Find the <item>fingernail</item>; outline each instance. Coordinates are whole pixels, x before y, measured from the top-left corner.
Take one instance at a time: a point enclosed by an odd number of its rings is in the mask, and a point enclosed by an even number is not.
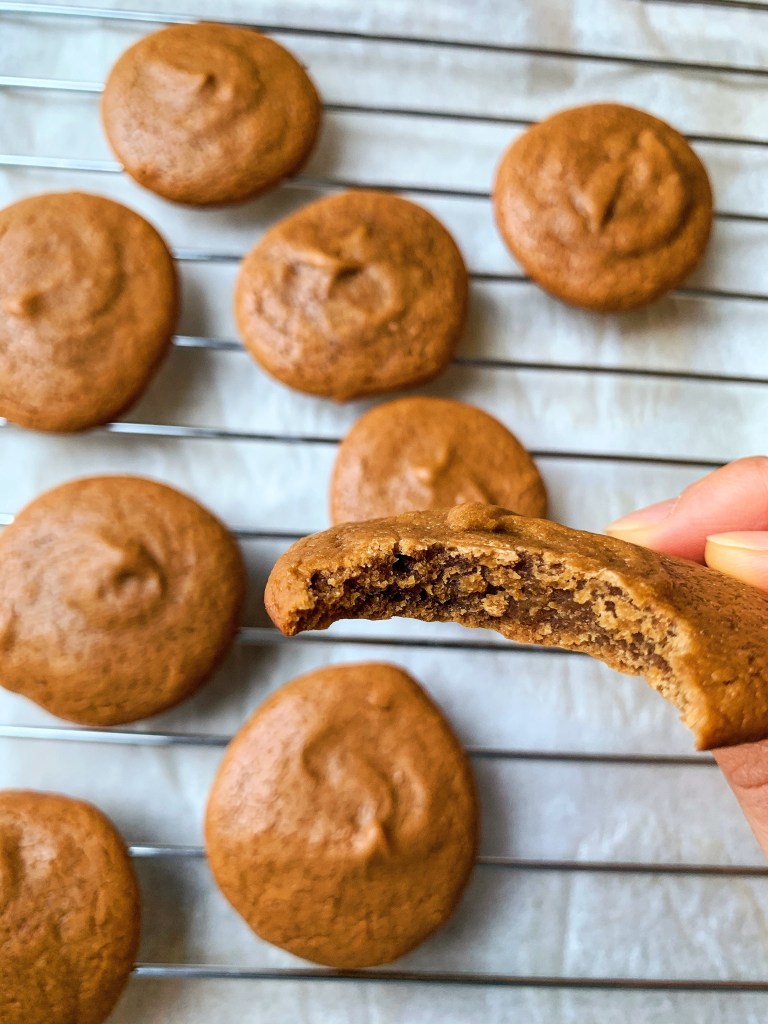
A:
[[[676,506],[678,499],[674,498],[662,501],[636,511],[611,523],[605,528],[605,532],[611,534],[626,534],[650,528],[659,524],[668,518]]]
[[[768,535],[768,531],[757,532],[735,532],[711,535],[707,539],[704,555],[706,564],[711,568],[763,590],[768,590]]]
[[[768,532],[752,531],[748,532],[734,532],[711,535],[706,538],[708,545],[713,545],[729,549],[737,549],[752,553],[757,552],[768,552]]]

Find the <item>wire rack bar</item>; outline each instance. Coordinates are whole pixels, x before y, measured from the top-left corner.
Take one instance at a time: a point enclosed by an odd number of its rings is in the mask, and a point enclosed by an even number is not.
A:
[[[450,49],[567,61],[577,61],[689,73],[718,73],[742,76],[768,77],[768,68],[757,65],[728,64],[713,62],[686,61],[575,49],[567,49],[450,38],[434,38],[410,34],[406,35],[333,28],[313,28],[266,23],[254,23],[221,19],[225,22],[285,36],[316,37],[348,41],[417,46],[433,49]],[[0,4],[0,12],[39,16],[58,16],[107,20],[148,22],[155,24],[181,24],[199,21],[200,18],[188,14],[151,11],[124,10],[106,7],[71,7],[67,5],[14,2],[3,0]]]
[[[130,856],[139,860],[186,859],[204,859],[206,855],[205,850],[202,846],[166,844],[133,844],[128,847]]]
[[[503,114],[487,114],[482,112],[448,111],[438,109],[397,106],[392,107],[363,103],[348,103],[324,102],[323,107],[326,114],[347,113],[369,116],[385,116],[470,122],[524,128],[529,127],[536,123],[535,119]],[[99,82],[10,75],[0,75],[0,89],[5,88],[11,89],[100,94],[103,90],[103,83]],[[685,132],[685,136],[690,142],[707,144],[764,148],[768,146],[768,139],[745,136]],[[483,191],[467,191],[467,196],[484,196]]]
[[[624,862],[553,859],[534,859],[487,855],[479,855],[475,860],[476,867],[520,871],[616,874],[667,875],[705,877],[734,877],[757,878],[768,877],[768,866],[746,865],[674,863]],[[205,859],[206,853],[203,846],[156,845],[142,844],[129,846],[130,855],[137,860],[189,859],[200,860]]]
[[[453,361],[457,365],[483,369],[534,371],[548,373],[587,373],[608,376],[626,376],[655,379],[672,379],[680,381],[752,385],[768,385],[768,377],[732,375],[694,371],[684,371],[648,368],[574,363],[540,363],[524,360],[508,360],[492,357],[456,356]],[[173,338],[174,347],[185,349],[245,353],[244,346],[239,340],[206,336],[178,335]],[[195,257],[199,261],[208,262],[209,256],[205,254]],[[218,257],[209,257],[214,262],[224,261]],[[7,520],[0,513],[0,525]],[[188,256],[179,256],[177,251],[176,258],[184,260]],[[0,419],[0,428],[4,423]]]
[[[329,189],[368,188],[409,194],[436,195],[452,198],[487,198],[487,193],[407,184],[399,185],[374,182],[370,183],[340,179],[299,178],[282,183],[284,188],[308,188]],[[0,154],[0,167],[58,170],[90,173],[123,174],[122,167],[117,162],[105,160],[89,160],[72,158],[40,157],[32,155]],[[675,294],[689,297],[754,302],[768,302],[768,293],[686,286],[675,289]],[[175,258],[181,262],[238,263],[245,254],[212,252],[180,248],[175,251]],[[477,282],[515,284],[530,283],[530,277],[518,272],[492,272],[470,271],[469,277]],[[716,211],[714,217],[723,221],[761,224],[768,223],[768,214],[748,214],[732,211]],[[230,343],[211,338],[211,347],[227,348]]]
[[[142,731],[111,728],[59,726],[33,726],[0,724],[0,738],[93,743],[112,745],[129,745],[142,747],[195,746],[222,748],[229,744],[233,735],[201,733]],[[511,760],[637,766],[716,767],[715,760],[709,755],[672,755],[601,753],[572,751],[520,750],[467,744],[463,747],[470,757],[480,760]]]
[[[745,10],[753,12],[768,12],[768,4],[762,3],[757,0],[642,0],[647,4],[674,4],[689,7],[696,6],[709,7],[732,8],[738,10]]]
[[[309,644],[344,645],[352,646],[415,649],[514,654],[551,655],[574,658],[587,655],[558,648],[547,648],[514,643],[510,641],[463,641],[451,639],[397,637],[381,638],[370,635],[348,635],[317,633],[308,633],[293,637],[286,637],[273,627],[242,626],[237,633],[234,642],[252,646],[257,646]]]
[[[768,377],[735,375],[697,371],[683,371],[641,367],[634,367],[572,363],[540,363],[528,360],[516,360],[477,356],[457,356],[452,360],[456,365],[497,370],[531,370],[548,373],[581,373],[586,372],[607,376],[628,376],[655,379],[669,378],[681,381],[737,384],[768,385]],[[234,352],[245,352],[240,340],[184,335],[174,337],[175,347],[184,348]],[[182,260],[190,258],[176,250],[175,259]],[[195,256],[196,261],[207,262],[207,254]]]
[[[0,155],[0,166],[120,174],[123,169],[117,164],[109,161],[23,156]],[[694,287],[684,286],[675,290],[673,294],[696,298],[756,302],[768,302],[768,293],[706,287]],[[243,259],[244,254],[215,252],[180,248],[175,251],[175,258],[181,262],[237,263]],[[364,185],[360,183],[336,181],[337,188],[358,187],[367,187],[404,193],[427,193],[462,197],[464,193],[454,190],[441,190],[409,185],[400,186],[376,184]],[[530,277],[518,272],[494,272],[470,271],[469,276],[473,281],[483,283],[530,284]],[[740,221],[748,223],[768,223],[768,215],[746,214],[731,212],[721,212],[715,216],[727,221]],[[319,187],[320,179],[297,179],[283,183],[283,187],[288,188]],[[237,344],[226,339],[209,339],[209,345],[186,345],[190,347],[234,348]]]
[[[284,541],[288,543],[293,543],[311,531],[300,532],[294,531],[266,530],[234,527],[230,527],[230,532],[240,540],[259,541]],[[0,512],[0,528],[11,524],[15,518],[14,514]]]
[[[160,964],[138,963],[134,970],[135,977],[198,980],[282,980],[305,981],[442,984],[460,986],[495,986],[519,988],[622,990],[670,992],[731,993],[768,992],[768,981],[728,979],[681,979],[581,977],[496,974],[473,972],[460,972],[456,973],[380,970],[372,971],[336,972],[318,968],[270,968],[260,969],[190,964]]]
[[[65,170],[113,174],[122,174],[122,166],[116,162],[108,160],[90,160],[74,158],[40,157],[32,155],[25,155],[1,154],[0,159],[0,166],[34,169]]]
[[[286,188],[313,189],[327,191],[354,189],[371,189],[386,192],[396,192],[453,199],[487,201],[491,195],[490,190],[484,189],[471,190],[406,183],[391,183],[358,179],[332,178],[298,175],[294,178],[283,183]],[[115,161],[103,160],[85,160],[78,158],[43,157],[21,154],[1,154],[0,166],[121,174],[123,170],[122,165]],[[176,259],[200,262],[239,262],[245,254],[211,253],[202,253],[192,250],[176,250]],[[760,224],[768,223],[768,215],[716,210],[713,217],[726,222],[738,222]]]
[[[93,433],[103,432],[140,437],[198,440],[221,440],[298,445],[337,445],[341,440],[341,436],[291,435],[177,424],[157,424],[128,421],[117,421],[93,429]],[[646,454],[590,452],[530,448],[530,452],[534,457],[544,459],[608,462],[707,469],[720,467],[724,460],[694,459],[683,457]],[[0,418],[0,430],[14,430],[19,429]]]

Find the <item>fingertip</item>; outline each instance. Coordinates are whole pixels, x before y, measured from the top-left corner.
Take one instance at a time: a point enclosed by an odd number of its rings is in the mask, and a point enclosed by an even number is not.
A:
[[[608,535],[647,546],[646,542],[648,538],[652,537],[658,527],[666,521],[672,513],[677,503],[677,498],[662,501],[638,510],[616,520],[605,527],[605,531]]]
[[[705,548],[705,561],[709,567],[757,588],[768,591],[768,531],[751,531],[715,534],[707,537]]]
[[[615,521],[605,528],[605,532],[610,536],[663,553],[702,562],[704,553],[704,538],[692,526],[688,517],[681,513],[681,496],[654,504]]]
[[[657,550],[656,538],[658,533],[658,527],[654,525],[630,527],[624,527],[621,523],[608,525],[604,531],[608,536],[634,544],[652,549]]]

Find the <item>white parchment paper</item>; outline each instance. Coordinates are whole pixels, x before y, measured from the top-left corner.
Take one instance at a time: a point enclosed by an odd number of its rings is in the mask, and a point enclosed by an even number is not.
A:
[[[148,474],[191,492],[236,528],[261,534],[243,542],[252,582],[245,625],[267,629],[260,598],[265,576],[286,542],[274,533],[303,533],[327,525],[327,482],[337,440],[370,403],[334,404],[296,394],[266,378],[239,347],[202,348],[206,337],[236,342],[230,299],[238,260],[269,224],[341,182],[398,188],[435,212],[453,231],[477,279],[459,362],[424,392],[464,398],[494,413],[537,453],[550,490],[554,518],[595,531],[629,508],[675,494],[713,463],[766,450],[768,353],[764,335],[768,265],[768,149],[753,142],[765,139],[768,77],[644,64],[643,59],[768,65],[768,13],[612,0],[528,4],[383,2],[221,0],[214,10],[196,0],[122,0],[121,7],[236,19],[284,29],[275,34],[307,64],[327,103],[361,109],[328,112],[317,151],[300,179],[241,209],[194,211],[167,204],[120,174],[100,132],[97,88],[117,54],[154,24],[0,13],[0,75],[81,83],[78,91],[0,87],[0,154],[17,158],[0,167],[0,203],[41,191],[77,188],[112,196],[148,216],[177,250],[183,286],[180,342],[127,420],[137,432],[54,437],[0,428],[0,513],[10,515],[41,490],[80,474],[123,471]],[[563,307],[526,282],[494,231],[488,195],[495,162],[524,121],[594,98],[644,106],[693,136],[713,178],[720,214],[708,256],[686,290],[628,317],[597,317]],[[335,661],[386,659],[403,665],[431,690],[468,746],[526,752],[691,755],[693,744],[672,710],[639,680],[626,680],[589,659],[553,652],[521,652],[481,633],[395,621],[339,624],[328,635],[278,644],[272,634],[245,632],[212,682],[186,705],[133,728],[141,732],[230,736],[268,693],[300,672]],[[589,871],[479,868],[457,915],[444,930],[398,965],[404,969],[530,976],[763,980],[766,976],[766,879]],[[482,852],[534,861],[591,861],[723,865],[763,863],[758,848],[718,772],[705,762],[684,766],[518,758],[474,758],[483,804]],[[115,1022],[338,1024],[610,1020],[750,1024],[768,1017],[768,996],[758,993],[653,992],[371,983],[135,978],[114,1016]],[[52,789],[92,800],[112,816],[130,844],[200,845],[203,807],[223,746],[154,744],[0,738],[0,785]],[[143,963],[246,968],[300,966],[300,962],[254,937],[215,889],[202,858],[136,859],[144,896]],[[1,725],[59,726],[39,708],[0,689]],[[306,28],[503,44],[517,49],[471,49],[345,37]],[[163,435],[154,427],[191,425],[231,434],[207,439]],[[398,638],[445,640],[447,646],[392,646]],[[601,59],[613,53],[642,59],[633,63]]]

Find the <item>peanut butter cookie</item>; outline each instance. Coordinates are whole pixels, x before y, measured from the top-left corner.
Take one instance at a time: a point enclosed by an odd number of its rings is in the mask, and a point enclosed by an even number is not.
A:
[[[301,64],[280,44],[250,29],[229,25],[203,23],[170,26],[141,39],[121,56],[107,78],[102,101],[102,120],[109,143],[129,174],[143,186],[171,200],[196,205],[236,203],[256,195],[297,171],[310,155],[319,128],[321,109],[316,89]]]
[[[22,200],[0,211],[0,415],[24,427],[49,431],[73,431],[104,423],[130,406],[144,389],[170,345],[177,315],[178,291],[172,257],[161,237],[142,217],[118,203],[99,196],[72,192],[40,195]]]
[[[56,715],[79,723],[106,725],[146,718],[179,702],[196,690],[219,662],[234,635],[244,590],[244,569],[238,545],[223,525],[192,499],[162,484],[136,477],[107,476],[79,480],[51,489],[28,505],[0,535],[0,685],[25,695]]]
[[[206,842],[210,866],[223,893],[259,936],[304,958],[339,968],[355,968],[388,962],[406,953],[440,926],[453,911],[473,867],[477,840],[477,810],[474,786],[466,755],[439,710],[411,677],[393,665],[371,663],[332,666],[303,675],[275,692],[238,733],[226,753],[210,794],[206,820]]]
[[[128,979],[138,948],[140,917],[138,886],[125,844],[110,821],[92,805],[63,796],[29,791],[0,790],[0,1020],[5,1024],[101,1024],[110,1014]]]
[[[427,397],[411,397],[380,405],[360,417],[339,446],[331,482],[331,517],[334,523],[374,519],[407,511],[442,508],[473,501],[482,501],[511,508],[521,514],[539,517],[546,514],[547,494],[535,463],[524,447],[500,422],[476,407],[455,400]]]
[[[586,652],[626,674],[642,675],[679,709],[683,722],[693,730],[700,750],[768,738],[768,595],[696,563],[662,555],[617,539],[585,533],[540,519],[527,519],[492,505],[468,504],[447,511],[413,512],[389,519],[343,525],[296,542],[278,561],[267,583],[265,603],[274,622],[286,635],[325,627],[340,618],[382,619],[398,615],[430,621],[455,621],[467,626],[493,628],[510,639]]]
[[[468,287],[466,270],[459,250],[446,229],[428,211],[399,197],[370,191],[355,191],[332,196],[311,204],[272,227],[244,260],[236,288],[236,313],[240,332],[249,351],[267,372],[295,389],[341,401],[414,385],[436,376],[452,358],[465,318]]]
[[[506,151],[497,170],[493,196],[497,224],[511,252],[538,284],[567,303],[601,311],[627,310],[644,305],[678,285],[698,265],[706,247],[712,224],[712,193],[706,170],[684,137],[666,123],[642,111],[615,104],[594,104],[563,111],[526,130]]]

